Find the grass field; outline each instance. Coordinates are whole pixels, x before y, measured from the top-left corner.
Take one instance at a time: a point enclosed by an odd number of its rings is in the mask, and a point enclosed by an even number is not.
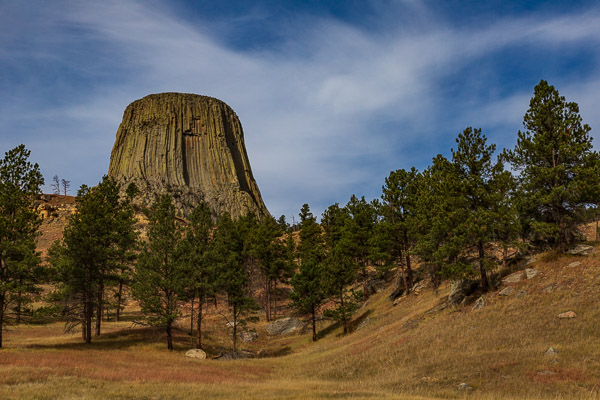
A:
[[[182,319],[175,352],[167,352],[162,332],[134,325],[130,321],[105,323],[103,334],[90,345],[82,344],[79,335],[63,333],[63,324],[22,325],[5,332],[5,348],[0,351],[0,399],[189,399],[204,398],[227,399],[424,399],[451,398],[502,399],[600,399],[600,259],[597,251],[592,257],[547,256],[533,264],[541,273],[532,279],[513,284],[515,291],[511,296],[499,296],[497,291],[486,295],[484,309],[472,311],[472,305],[431,310],[447,298],[448,286],[442,286],[437,294],[430,288],[404,298],[394,307],[387,297],[391,288],[373,296],[356,314],[353,327],[366,320],[363,327],[343,337],[339,327],[325,323],[320,325],[320,341],[310,343],[310,334],[270,337],[265,330],[265,321],[256,325],[259,341],[241,346],[254,353],[263,349],[270,357],[228,361],[187,359],[184,355],[190,340],[184,329],[189,323]],[[221,316],[212,315],[207,326],[207,342],[210,355],[230,345]],[[572,319],[558,319],[557,314],[572,310],[578,315]],[[558,349],[557,356],[545,356],[549,346]],[[458,391],[459,383],[467,383],[473,390]],[[518,298],[519,290],[527,293]],[[570,267],[575,260],[579,265]]]

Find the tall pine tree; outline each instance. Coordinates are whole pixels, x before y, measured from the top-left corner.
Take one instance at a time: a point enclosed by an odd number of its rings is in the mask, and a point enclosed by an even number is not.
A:
[[[34,207],[33,202],[41,192],[41,186],[44,181],[37,164],[31,164],[28,160],[30,153],[23,144],[5,153],[5,157],[0,160],[0,349],[2,345],[2,334],[11,304],[16,306],[17,320],[20,316],[22,300],[25,294],[35,291],[35,268],[39,263],[39,257],[35,250],[35,239],[41,219]]]
[[[536,86],[523,122],[524,130],[518,132],[517,144],[513,150],[505,153],[507,159],[518,173],[520,204],[525,232],[534,243],[545,243],[564,250],[578,235],[577,227],[583,220],[583,212],[587,204],[596,203],[600,184],[600,157],[592,149],[592,140],[589,135],[590,127],[583,123],[576,103],[566,101],[553,86],[549,85],[544,79]]]

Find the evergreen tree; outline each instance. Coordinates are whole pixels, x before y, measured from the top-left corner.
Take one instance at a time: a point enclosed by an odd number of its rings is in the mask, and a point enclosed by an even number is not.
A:
[[[417,227],[417,242],[414,249],[415,252],[425,264],[428,269],[435,287],[439,286],[441,277],[459,277],[467,274],[470,270],[470,265],[464,257],[464,250],[466,246],[465,236],[455,229],[465,218],[465,206],[461,192],[461,186],[454,167],[451,162],[439,154],[433,160],[432,164],[423,173],[419,183],[416,207]]]
[[[524,131],[519,131],[516,145],[514,149],[505,153],[507,159],[519,173],[519,204],[522,211],[523,224],[529,238],[536,243],[545,243],[564,249],[578,236],[577,227],[582,221],[582,212],[587,204],[596,204],[600,182],[600,158],[597,152],[592,151],[592,140],[589,135],[590,127],[582,122],[577,103],[567,102],[554,87],[542,80],[534,89],[534,94],[523,120]]]
[[[41,187],[44,181],[37,164],[31,164],[28,160],[30,153],[23,144],[5,153],[5,157],[0,160],[0,349],[2,345],[2,334],[5,322],[9,319],[8,311],[11,305],[16,305],[17,320],[20,318],[22,301],[25,295],[34,292],[36,279],[35,268],[39,263],[39,256],[35,250],[35,239],[41,219],[34,207],[34,201],[41,192]]]
[[[323,240],[321,228],[317,223],[315,218],[310,211],[308,204],[304,204],[300,213],[300,241],[297,248],[297,256],[300,262],[298,271],[292,278],[291,282],[293,290],[290,296],[293,302],[293,306],[302,312],[310,313],[312,322],[312,340],[317,341],[316,328],[316,314],[324,301],[327,297],[326,286],[324,282],[325,271],[323,262],[325,257]]]
[[[264,305],[267,321],[271,321],[273,313],[273,293],[277,291],[277,284],[284,281],[290,276],[291,264],[289,261],[289,254],[286,250],[286,244],[282,239],[283,231],[281,225],[271,216],[266,216],[263,220],[259,222],[249,234],[246,243],[247,252],[257,264],[261,276],[263,280],[264,295]]]
[[[233,354],[237,353],[237,339],[239,328],[245,326],[246,322],[257,320],[252,314],[258,309],[257,305],[250,293],[250,275],[245,257],[244,244],[247,235],[255,223],[255,216],[249,215],[241,218],[234,222],[228,214],[224,214],[218,219],[212,247],[212,259],[218,272],[218,286],[227,296],[231,319],[228,318],[228,323],[232,328]]]
[[[181,239],[181,229],[177,224],[175,212],[175,208],[169,195],[164,195],[151,207],[148,213],[149,221],[148,242],[139,256],[134,276],[133,295],[138,300],[143,313],[150,324],[164,329],[167,335],[168,350],[173,350],[172,332],[175,321],[181,314],[180,307],[186,299],[189,278],[186,267],[178,251],[178,245]]]
[[[199,350],[202,346],[202,323],[203,319],[202,310],[204,304],[209,296],[214,296],[216,288],[216,272],[209,257],[211,242],[211,235],[214,224],[213,223],[210,210],[207,204],[202,202],[191,213],[189,219],[189,225],[186,227],[184,239],[180,242],[179,251],[183,258],[189,279],[190,286],[189,291],[192,302],[192,325],[193,327],[194,311],[193,305],[196,298],[197,300],[197,310],[196,321],[197,335],[196,346]]]
[[[397,265],[401,274],[406,293],[409,293],[413,285],[413,273],[411,259],[411,254],[416,241],[416,208],[418,187],[420,175],[413,167],[409,172],[403,169],[391,172],[385,180],[385,184],[382,188],[382,203],[380,208],[383,219],[380,226],[380,231],[384,237],[382,239],[383,245],[392,262]]]
[[[92,188],[82,185],[76,199],[77,213],[73,215],[64,231],[62,242],[55,242],[49,251],[50,261],[55,271],[55,278],[62,295],[67,301],[66,313],[68,318],[67,328],[71,329],[78,324],[82,324],[82,337],[86,343],[91,343],[92,323],[95,317],[96,323],[96,335],[100,334],[101,324],[105,300],[104,295],[106,287],[119,280],[119,271],[123,271],[123,265],[131,261],[138,237],[133,227],[135,222],[132,210],[127,201],[119,199],[119,185],[111,178],[105,176],[97,186]]]
[[[324,315],[333,319],[342,324],[344,334],[348,333],[348,323],[352,315],[357,309],[362,293],[356,292],[350,287],[355,281],[357,272],[360,267],[355,261],[354,252],[354,247],[348,227],[350,223],[350,217],[347,212],[337,204],[332,205],[323,213],[322,222],[326,252],[326,256],[324,260],[325,269],[324,278],[328,295],[332,296],[336,304],[335,308],[326,310]]]
[[[372,260],[374,251],[373,244],[373,237],[375,230],[377,219],[377,213],[373,204],[369,203],[365,200],[364,196],[359,199],[353,194],[346,205],[345,209],[350,217],[346,227],[348,238],[353,244],[353,252],[356,264],[359,266],[359,275],[361,276],[363,285],[363,297],[365,301],[368,296],[367,286],[369,275],[368,268],[369,264]]]
[[[495,145],[487,145],[487,138],[481,134],[481,129],[474,129],[468,126],[456,139],[457,149],[452,151],[453,157],[452,161],[455,168],[462,203],[464,208],[461,213],[465,217],[455,228],[456,234],[464,238],[466,248],[462,251],[467,254],[476,253],[477,263],[483,291],[488,291],[490,287],[486,271],[495,265],[493,257],[490,253],[492,242],[498,239],[497,235],[503,226],[502,219],[507,217],[501,213],[507,210],[500,208],[506,203],[504,198],[508,193],[507,187],[511,187],[510,176],[504,173],[503,166],[500,161],[494,162],[493,157]]]

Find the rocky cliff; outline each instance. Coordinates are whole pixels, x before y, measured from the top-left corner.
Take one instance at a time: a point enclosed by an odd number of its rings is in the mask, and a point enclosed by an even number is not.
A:
[[[125,189],[129,183],[134,182],[140,191],[139,201],[150,205],[158,194],[169,193],[173,196],[177,209],[186,217],[201,200],[207,202],[214,214],[230,213],[235,218],[252,211],[260,215],[268,213],[252,173],[245,147],[241,123],[233,110],[223,102],[214,98],[192,94],[172,93],[162,93],[147,96],[130,104],[125,110],[122,122],[118,129],[110,160],[109,175],[120,181]]]

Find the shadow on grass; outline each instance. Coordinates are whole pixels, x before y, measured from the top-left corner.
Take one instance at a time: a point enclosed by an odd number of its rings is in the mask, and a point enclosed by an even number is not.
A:
[[[100,335],[92,338],[92,342],[88,345],[82,340],[74,343],[70,337],[68,342],[55,344],[30,344],[24,347],[31,349],[90,350],[122,350],[142,344],[149,344],[164,343],[165,350],[167,346],[166,334],[163,328],[149,327],[132,327],[106,333]],[[173,336],[173,344],[176,349],[189,349],[190,338],[187,334],[177,329],[174,329]]]

